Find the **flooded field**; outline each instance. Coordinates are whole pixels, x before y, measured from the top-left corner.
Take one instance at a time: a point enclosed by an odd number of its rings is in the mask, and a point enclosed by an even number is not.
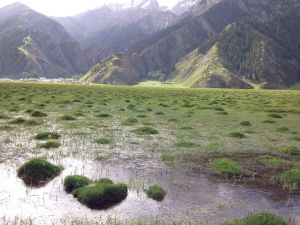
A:
[[[287,183],[286,172],[300,168],[300,92],[294,91],[191,90],[181,89],[64,85],[9,83],[0,83],[0,204],[0,224],[173,224],[197,224],[220,225],[227,221],[265,210],[281,215],[293,224],[300,224],[300,195],[298,191],[299,180]],[[70,175],[83,175],[93,180],[105,178],[128,185],[128,194],[125,200],[105,210],[91,210],[64,190],[64,178]],[[26,186],[17,175],[18,168],[24,163],[35,157],[42,157],[55,164],[64,168],[60,174],[39,188]],[[163,201],[155,201],[148,197],[145,191],[149,186],[155,184],[162,186],[167,193]],[[213,161],[220,159],[232,160],[238,172],[217,171]],[[36,136],[44,132],[56,132],[57,136],[54,141],[57,145],[41,145],[49,141],[47,137],[41,140]]]

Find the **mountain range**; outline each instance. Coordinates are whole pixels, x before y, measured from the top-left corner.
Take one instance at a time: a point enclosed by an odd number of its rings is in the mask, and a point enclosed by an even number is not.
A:
[[[20,3],[15,3],[0,9],[0,77],[16,79],[28,77],[67,78],[75,75],[81,76],[81,82],[130,85],[149,80],[166,81],[190,87],[239,88],[266,88],[271,89],[286,88],[300,81],[300,2],[296,0],[180,0],[171,10],[160,6],[157,0],[134,1],[127,7],[104,5],[99,8],[82,13],[73,17],[51,18],[45,16]]]

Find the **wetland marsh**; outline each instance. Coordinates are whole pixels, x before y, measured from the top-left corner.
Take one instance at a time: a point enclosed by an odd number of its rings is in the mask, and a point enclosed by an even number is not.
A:
[[[292,224],[300,224],[300,162],[300,92],[290,90],[280,91],[207,89],[132,87],[92,85],[75,85],[36,83],[0,82],[0,91],[0,219],[2,224],[171,224],[197,224],[220,225],[228,221],[266,210],[282,216]],[[99,210],[90,209],[64,190],[64,179],[71,175],[81,175],[95,181],[106,177],[116,183],[125,183],[128,188],[127,197],[111,207]],[[28,186],[18,176],[18,170],[23,164],[36,157],[43,158],[63,169],[37,187]],[[147,197],[147,188],[157,184],[166,192],[160,202]]]

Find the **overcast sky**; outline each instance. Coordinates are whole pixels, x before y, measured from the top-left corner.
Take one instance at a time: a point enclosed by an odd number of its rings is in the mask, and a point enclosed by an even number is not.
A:
[[[17,0],[17,1],[25,4],[29,6],[35,10],[49,16],[71,16],[83,12],[87,10],[96,8],[106,3],[130,3],[132,0]],[[160,4],[170,6],[174,5],[175,0],[159,0]],[[4,0],[0,0],[0,7],[16,2],[16,0]]]

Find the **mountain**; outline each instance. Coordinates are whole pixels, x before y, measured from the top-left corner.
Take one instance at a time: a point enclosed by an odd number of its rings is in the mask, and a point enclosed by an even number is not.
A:
[[[80,74],[86,71],[91,64],[87,55],[80,46],[59,23],[19,3],[15,3],[0,9],[0,77],[15,78],[21,78],[31,76],[62,77],[70,77],[71,75]]]
[[[169,11],[161,10],[159,4],[156,0],[142,0],[138,1],[132,1],[131,5],[127,7],[111,7],[104,5],[100,8],[83,13],[74,17],[60,18],[53,18],[63,25],[70,34],[86,48],[90,50],[86,53],[90,55],[94,63],[109,56],[108,52],[114,53],[127,50],[128,49],[135,45],[135,43],[144,39],[155,32],[162,30],[169,26],[176,20],[176,16]],[[100,51],[89,51],[93,48],[96,48]],[[104,53],[101,49],[105,49]]]
[[[180,0],[171,10],[174,14],[179,15],[181,15],[187,12],[194,6],[200,2],[204,1],[202,0]]]
[[[129,50],[109,58],[93,67],[81,80],[86,81],[120,84],[133,83],[153,78],[161,80],[168,79],[192,87],[225,87],[248,88],[259,85],[265,88],[279,88],[286,87],[295,82],[299,81],[299,52],[294,49],[299,49],[298,36],[299,23],[294,14],[288,12],[293,9],[299,9],[299,2],[290,0],[275,0],[271,2],[267,0],[234,0],[212,1],[207,0],[195,5],[179,22],[138,42]],[[284,36],[290,37],[288,47]],[[133,57],[137,62],[131,63]],[[275,36],[275,32],[281,35]],[[287,20],[291,17],[294,19]],[[288,26],[291,21],[292,25]]]

